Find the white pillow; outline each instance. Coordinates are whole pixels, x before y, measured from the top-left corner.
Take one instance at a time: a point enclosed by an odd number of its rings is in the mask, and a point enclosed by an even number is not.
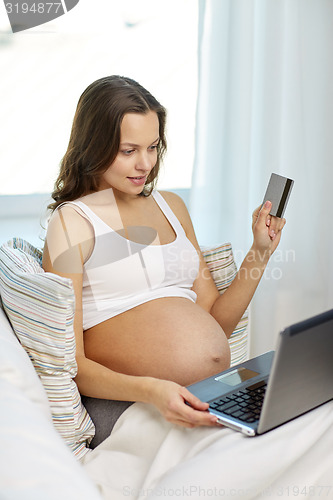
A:
[[[71,281],[50,273],[45,273],[41,266],[42,253],[24,240],[15,238],[0,248],[0,289],[3,306],[17,336],[30,358],[48,396],[54,425],[79,460],[90,450],[88,446],[95,433],[94,425],[82,403],[77,387],[73,379],[78,371],[75,356],[75,338],[73,330],[74,306],[74,294]]]
[[[0,456],[1,469],[0,478],[0,499],[21,500],[56,500],[61,499],[102,500],[97,488],[88,477],[81,465],[66,446],[52,424],[51,418],[47,418],[40,412],[38,407],[17,387],[8,380],[0,378],[1,409],[0,416],[1,439]]]

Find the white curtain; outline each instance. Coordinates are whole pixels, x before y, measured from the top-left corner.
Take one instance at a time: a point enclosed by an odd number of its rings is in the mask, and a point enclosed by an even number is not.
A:
[[[333,307],[333,94],[333,0],[199,0],[199,91],[197,113],[196,152],[190,203],[190,210],[200,244],[211,244],[228,241],[232,242],[236,259],[239,264],[252,242],[251,213],[261,203],[271,171],[293,178],[295,182],[286,214],[287,222],[279,248],[273,256],[251,305],[251,356],[274,348],[277,334],[283,327]]]

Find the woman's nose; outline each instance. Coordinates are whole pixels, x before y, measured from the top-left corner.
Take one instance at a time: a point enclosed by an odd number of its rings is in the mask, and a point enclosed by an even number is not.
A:
[[[148,153],[146,152],[144,152],[140,154],[136,167],[137,169],[145,171],[150,171],[153,167],[152,159],[150,158]]]

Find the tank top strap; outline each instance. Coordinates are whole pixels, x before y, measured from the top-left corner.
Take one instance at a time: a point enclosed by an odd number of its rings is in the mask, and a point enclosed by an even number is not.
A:
[[[70,205],[79,208],[81,215],[88,220],[93,227],[96,236],[99,234],[105,233],[107,229],[106,225],[86,204],[78,200],[73,201],[67,201],[61,204],[57,208],[57,210],[66,205]],[[112,231],[112,229],[108,227],[108,231]]]
[[[185,232],[183,227],[174,213],[171,209],[170,207],[163,197],[158,191],[154,190],[152,193],[152,195],[154,199],[162,211],[165,216],[168,220],[173,228],[176,234],[178,235],[180,234],[185,235]]]

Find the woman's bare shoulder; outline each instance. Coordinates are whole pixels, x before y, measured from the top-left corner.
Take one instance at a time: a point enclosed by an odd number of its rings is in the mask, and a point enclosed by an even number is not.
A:
[[[192,224],[190,216],[188,210],[184,201],[179,195],[173,192],[169,191],[159,191],[174,213],[183,226],[186,232],[192,228]]]
[[[80,248],[81,253],[84,261],[86,261],[92,251],[94,244],[94,232],[90,222],[78,211],[74,205],[65,204],[53,212],[49,220],[47,230],[45,242],[49,253],[55,255],[65,255],[69,256],[69,250]]]
[[[183,199],[177,194],[171,191],[167,191],[161,190],[162,191],[158,191],[169,205],[172,210],[176,212],[177,211],[179,211],[183,213],[188,213],[188,211],[185,203]]]
[[[54,229],[59,230],[59,228],[68,233],[75,233],[82,232],[84,233],[91,232],[91,224],[87,217],[79,207],[73,204],[68,204],[66,203],[58,208],[52,213],[48,222],[48,231]]]

